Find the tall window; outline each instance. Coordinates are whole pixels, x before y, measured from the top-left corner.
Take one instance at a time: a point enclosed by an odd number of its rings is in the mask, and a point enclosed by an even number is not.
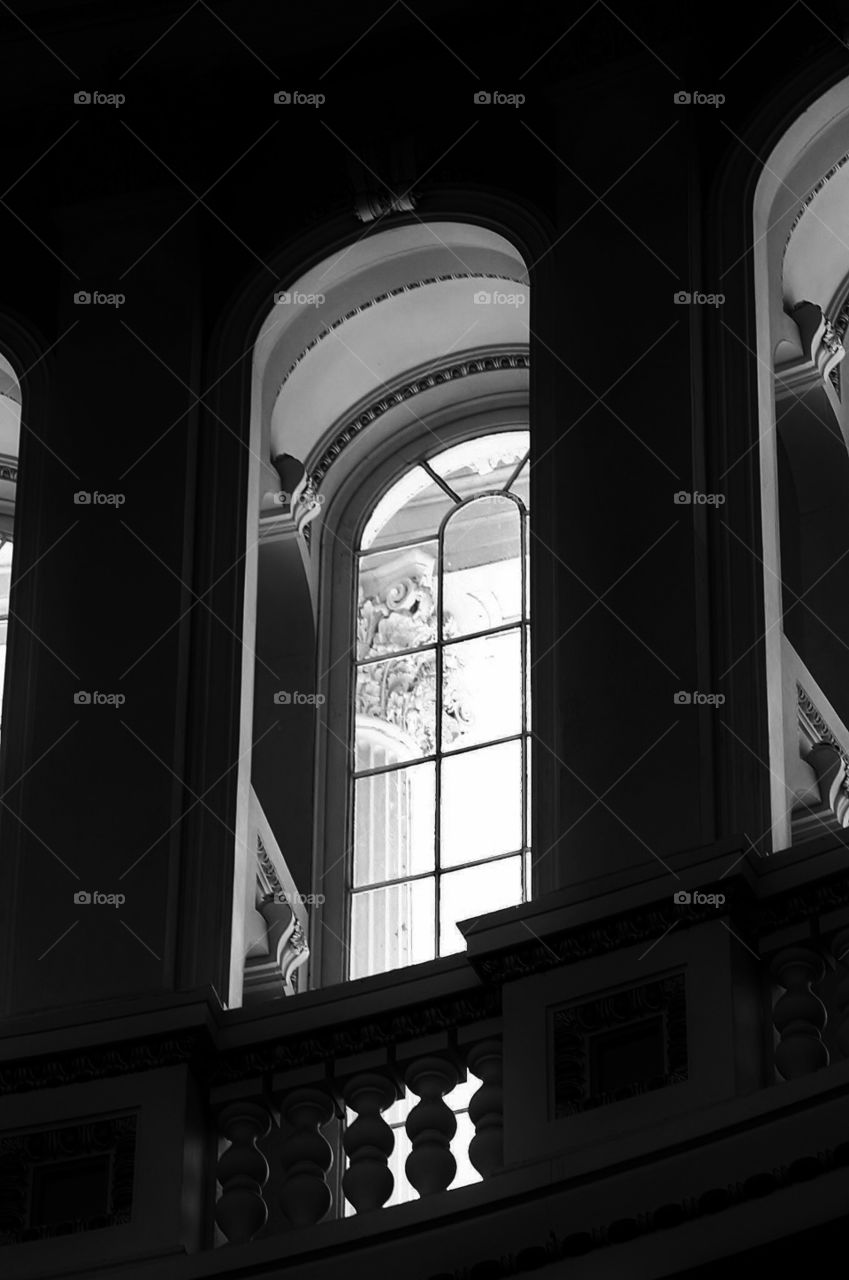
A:
[[[350,977],[362,977],[459,951],[465,944],[456,923],[523,901],[529,896],[529,599],[528,580],[529,432],[505,431],[467,440],[424,459],[404,474],[377,503],[365,526],[357,556],[357,629],[354,690],[353,851],[350,886]]]

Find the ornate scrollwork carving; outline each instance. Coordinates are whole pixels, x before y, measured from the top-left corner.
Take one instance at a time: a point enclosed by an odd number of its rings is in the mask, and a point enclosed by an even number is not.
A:
[[[292,901],[258,831],[256,837],[257,877],[257,909],[268,927],[265,932],[267,950],[264,954],[247,958],[245,972],[245,988],[246,998],[256,999],[293,994],[295,990],[295,973],[308,957],[309,949],[303,925],[296,915]]]
[[[434,642],[437,626],[437,602],[434,578],[435,558],[417,548],[378,568],[361,573],[357,622],[358,659],[386,657],[386,661],[372,662],[360,668],[356,700],[356,714],[391,725],[413,740],[426,755],[436,749],[437,657],[434,649],[399,654],[399,650],[415,650]],[[462,661],[454,653],[442,651],[442,679],[443,745],[460,737],[472,720],[469,697],[462,686]],[[457,629],[450,615],[443,615],[443,636],[450,639]]]
[[[814,770],[820,789],[822,802],[831,810],[841,826],[849,826],[849,756],[844,748],[802,685],[797,681],[798,714],[799,726],[803,736],[811,745],[806,759]]]
[[[802,350],[800,355],[776,368],[776,395],[797,395],[810,385],[831,380],[846,354],[838,331],[819,305],[804,299],[792,307],[788,313],[797,327]]]

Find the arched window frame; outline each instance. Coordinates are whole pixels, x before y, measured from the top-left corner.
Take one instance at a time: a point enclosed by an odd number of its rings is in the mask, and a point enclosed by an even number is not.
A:
[[[187,877],[193,888],[188,914],[195,926],[180,956],[183,981],[211,981],[231,1008],[243,1001],[247,900],[255,874],[249,858],[253,691],[252,656],[258,596],[256,526],[259,494],[276,480],[268,446],[273,394],[282,368],[274,348],[277,319],[267,275],[256,273],[225,309],[211,339],[208,367],[210,409],[223,419],[242,424],[241,439],[232,448],[229,434],[208,433],[199,494],[201,524],[216,533],[206,541],[201,578],[216,595],[218,614],[232,617],[234,642],[205,616],[199,619],[199,647],[204,656],[191,692],[192,717],[203,726],[191,759],[196,791],[210,794],[214,817],[203,806],[188,814],[186,828]],[[560,366],[550,353],[562,312],[563,295],[548,255],[555,251],[556,231],[545,215],[518,198],[492,189],[474,192],[450,190],[423,201],[416,214],[391,219],[393,231],[432,225],[451,262],[452,229],[460,224],[508,241],[519,262],[531,265],[534,325],[528,346],[535,358],[523,399],[527,402],[529,381],[534,385],[534,450],[553,450],[562,431]],[[534,711],[535,732],[547,748],[536,753],[533,770],[533,795],[546,797],[545,807],[532,803],[534,847],[544,851],[534,869],[535,893],[557,887],[561,874],[560,790],[557,780],[561,715],[556,647],[563,596],[562,576],[554,556],[533,556],[531,593],[536,602],[533,639],[535,671],[548,693]],[[272,260],[279,288],[291,288],[322,263],[337,259],[349,263],[357,245],[385,231],[377,226],[365,233],[343,214],[294,240]],[[549,466],[532,472],[536,534],[544,548],[555,544],[559,495],[556,470]],[[208,689],[212,681],[241,691],[230,716],[210,717]],[[211,738],[239,762],[223,785],[208,745]],[[236,832],[236,840],[226,839],[220,817]],[[312,987],[322,982],[317,965]],[[239,573],[231,574],[235,554]]]
[[[778,401],[784,393],[790,403],[814,385],[827,404],[823,411],[845,435],[846,393],[838,398],[830,379],[843,355],[841,340],[846,327],[849,282],[844,265],[817,269],[815,238],[818,232],[829,239],[829,249],[837,250],[835,239],[815,206],[820,197],[830,198],[830,182],[844,183],[849,175],[847,133],[849,82],[842,80],[800,113],[774,144],[758,179],[753,206],[753,267],[756,316],[758,407],[758,445],[763,573],[763,634],[769,779],[770,845],[777,852],[800,838],[827,834],[833,815],[841,826],[849,814],[849,803],[842,800],[842,783],[849,769],[849,731],[786,636],[783,622],[788,602],[783,584],[778,469],[778,425],[785,410]],[[824,744],[828,750],[810,755],[810,748]],[[810,817],[800,822],[797,814],[809,807]],[[821,755],[824,767],[813,767]]]
[[[325,986],[346,980],[348,971],[350,865],[352,858],[352,746],[354,741],[355,665],[351,657],[357,617],[357,558],[362,532],[377,501],[408,469],[461,441],[512,430],[529,430],[527,387],[515,386],[451,405],[435,419],[414,420],[401,442],[396,434],[373,444],[368,457],[341,479],[333,502],[323,514],[319,574],[319,689],[322,715],[316,747],[315,837],[312,894],[326,896],[321,912],[313,914],[311,936],[311,986]],[[531,802],[523,776],[525,805]]]

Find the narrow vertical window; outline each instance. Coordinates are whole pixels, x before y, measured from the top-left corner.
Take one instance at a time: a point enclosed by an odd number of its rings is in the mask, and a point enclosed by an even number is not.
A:
[[[365,528],[358,553],[353,775],[353,854],[350,885],[350,977],[357,978],[451,954],[465,945],[456,924],[526,900],[529,895],[529,624],[528,556],[529,438],[527,431],[507,431],[466,440],[424,460],[403,475],[375,506]]]

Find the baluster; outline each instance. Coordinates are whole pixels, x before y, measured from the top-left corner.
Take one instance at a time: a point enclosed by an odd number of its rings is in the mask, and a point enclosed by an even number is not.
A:
[[[376,1072],[361,1072],[343,1083],[342,1090],[345,1105],[357,1113],[357,1117],[346,1129],[342,1143],[351,1163],[341,1178],[345,1195],[358,1213],[382,1207],[391,1196],[394,1185],[394,1178],[388,1166],[388,1159],[394,1147],[394,1136],[382,1113],[396,1101],[396,1088],[393,1081]]]
[[[834,992],[834,1004],[839,1015],[839,1019],[835,1038],[844,1058],[849,1058],[849,971],[849,928],[843,928],[831,939],[831,952],[838,967],[842,972]]]
[[[475,1127],[475,1135],[469,1144],[469,1155],[472,1165],[484,1178],[488,1178],[503,1165],[503,1099],[502,1076],[502,1042],[498,1039],[489,1039],[472,1046],[467,1056],[467,1065],[472,1072],[482,1080],[482,1084],[472,1097],[469,1104],[469,1115]]]
[[[255,1143],[269,1134],[272,1120],[266,1107],[258,1102],[238,1101],[227,1104],[218,1114],[219,1133],[230,1144],[218,1161],[216,1176],[223,1190],[215,1206],[215,1220],[228,1242],[236,1244],[249,1242],[266,1223],[269,1211],[261,1193],[269,1174],[268,1162]]]
[[[811,945],[795,945],[784,949],[776,954],[771,963],[771,974],[785,990],[773,1009],[773,1023],[781,1038],[775,1050],[776,1067],[784,1080],[800,1078],[829,1064],[829,1053],[820,1035],[828,1020],[824,1004],[812,990],[812,984],[821,980],[825,971],[824,960]]]
[[[458,1083],[458,1073],[454,1064],[446,1058],[434,1055],[420,1058],[410,1063],[405,1074],[405,1083],[420,1099],[407,1116],[406,1130],[412,1144],[412,1150],[405,1163],[407,1177],[421,1197],[447,1189],[456,1174],[456,1161],[450,1150],[450,1142],[456,1131],[456,1117],[443,1099]]]
[[[332,1148],[320,1129],[334,1117],[335,1109],[329,1094],[320,1087],[301,1086],[283,1095],[280,1101],[281,1119],[290,1129],[282,1144],[281,1159],[285,1171],[279,1202],[292,1226],[304,1226],[316,1224],[328,1214],[332,1203],[332,1193],[327,1181],[327,1174],[333,1163]]]

